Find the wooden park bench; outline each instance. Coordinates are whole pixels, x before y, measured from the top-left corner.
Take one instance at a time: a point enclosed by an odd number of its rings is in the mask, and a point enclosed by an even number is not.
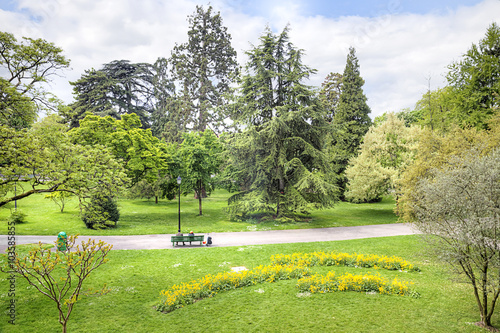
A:
[[[189,242],[190,246],[192,241],[199,241],[200,243],[200,245],[202,245],[204,241],[204,235],[197,235],[191,236],[187,235],[185,236],[171,236],[171,241],[174,248],[176,242],[178,246],[179,241],[183,243],[183,246],[185,242]]]

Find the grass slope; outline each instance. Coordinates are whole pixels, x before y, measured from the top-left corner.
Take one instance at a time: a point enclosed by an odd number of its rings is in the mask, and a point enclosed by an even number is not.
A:
[[[162,200],[156,205],[153,200],[134,200],[122,199],[118,202],[121,216],[116,229],[97,231],[87,229],[79,217],[77,199],[73,199],[67,203],[64,213],[60,212],[56,204],[41,194],[31,196],[18,202],[18,206],[27,216],[27,223],[16,225],[16,235],[57,235],[61,230],[69,234],[96,235],[173,234],[177,232],[178,226],[178,202],[174,200],[170,201]],[[397,217],[393,214],[394,202],[392,198],[386,198],[381,203],[364,204],[338,203],[333,209],[317,210],[312,212],[310,221],[282,224],[278,224],[273,221],[260,223],[230,222],[222,209],[227,206],[227,199],[230,194],[223,190],[218,190],[203,201],[203,216],[198,216],[198,201],[191,196],[181,197],[181,225],[183,233],[192,230],[197,233],[264,230],[315,228],[377,224],[393,223],[397,222]],[[0,209],[0,234],[7,234],[7,226],[6,221],[14,204],[10,203]]]
[[[89,279],[87,287],[99,288],[104,282],[113,289],[110,294],[99,297],[84,297],[76,306],[69,323],[69,332],[218,332],[464,332],[484,332],[471,323],[478,321],[478,314],[471,290],[467,285],[454,282],[444,266],[429,260],[422,250],[418,236],[399,236],[395,237],[342,241],[219,248],[203,248],[159,250],[112,251],[109,256],[110,261],[99,269]],[[199,278],[211,273],[226,271],[235,266],[253,267],[270,262],[270,256],[279,253],[308,252],[320,250],[401,256],[422,268],[422,273],[403,273],[391,271],[376,270],[382,275],[392,279],[397,275],[402,279],[414,282],[414,288],[422,295],[419,299],[390,295],[370,295],[352,292],[324,294],[314,294],[307,297],[299,297],[295,284],[296,280],[263,284],[222,293],[210,299],[205,299],[167,314],[157,312],[153,307],[158,299],[160,290],[181,282]],[[60,332],[55,305],[19,279],[16,287],[17,307],[16,326],[9,325],[5,316],[0,316],[0,332]],[[8,303],[6,275],[0,276],[0,305],[4,314]],[[375,270],[338,267],[333,269],[339,272],[367,273]],[[498,310],[494,317],[494,325],[500,326]],[[327,269],[323,267],[312,270],[326,274]]]

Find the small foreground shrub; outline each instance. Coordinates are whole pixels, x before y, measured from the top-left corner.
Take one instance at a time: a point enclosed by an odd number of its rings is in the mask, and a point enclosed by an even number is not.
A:
[[[9,217],[7,222],[10,224],[16,224],[25,223],[26,221],[26,214],[24,213],[20,210],[14,210]]]

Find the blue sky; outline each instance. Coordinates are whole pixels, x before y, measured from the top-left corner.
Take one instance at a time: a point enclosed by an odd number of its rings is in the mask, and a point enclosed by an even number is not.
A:
[[[209,0],[215,11],[220,11],[224,23],[232,37],[232,44],[238,54],[238,60],[243,67],[246,61],[245,51],[256,44],[267,24],[277,33],[289,24],[291,41],[296,47],[305,50],[304,64],[317,69],[317,74],[312,76],[308,84],[319,87],[329,72],[343,72],[349,46],[355,47],[365,85],[364,90],[374,117],[388,111],[398,111],[404,108],[412,108],[427,90],[429,78],[432,90],[446,85],[445,75],[449,64],[460,59],[470,46],[481,39],[492,22],[500,23],[500,0],[389,0],[379,1],[261,0],[250,1],[238,0]],[[124,59],[134,62],[153,62],[159,57],[169,57],[174,44],[186,42],[188,27],[187,16],[193,14],[196,5],[207,5],[208,1],[191,0],[0,0],[0,30],[12,33],[17,37],[43,38],[62,48],[71,62],[71,68],[49,83],[48,90],[69,104],[73,99],[70,81],[76,81],[88,69],[101,67],[104,63]]]
[[[299,5],[305,16],[323,16],[329,18],[336,18],[344,16],[353,16],[374,17],[389,13],[393,14],[398,13],[412,13],[416,14],[443,13],[455,9],[460,6],[472,6],[482,1],[477,0],[393,0],[386,0],[382,1],[374,0],[363,0],[359,1],[339,0],[332,1],[326,0],[291,1],[261,0],[248,1],[242,0],[228,0],[224,2],[229,6],[237,8],[250,15],[261,16],[266,16],[266,12],[271,5],[287,3]]]

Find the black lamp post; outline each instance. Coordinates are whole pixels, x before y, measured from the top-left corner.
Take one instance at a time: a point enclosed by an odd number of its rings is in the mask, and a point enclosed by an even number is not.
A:
[[[178,202],[178,232],[180,235],[181,229],[181,223],[180,206],[180,199],[181,193],[180,188],[181,182],[181,178],[179,175],[177,178],[177,184],[179,185]]]

